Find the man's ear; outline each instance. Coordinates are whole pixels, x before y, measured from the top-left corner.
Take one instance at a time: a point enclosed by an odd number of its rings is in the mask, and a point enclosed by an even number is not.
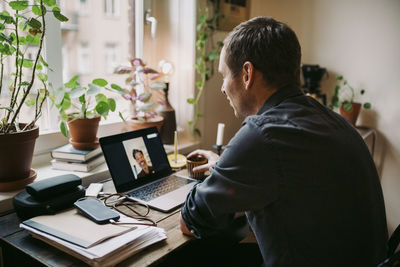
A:
[[[247,61],[243,64],[242,70],[242,74],[243,84],[245,85],[245,89],[247,90],[250,89],[253,84],[254,80],[255,70],[254,66],[251,62]]]

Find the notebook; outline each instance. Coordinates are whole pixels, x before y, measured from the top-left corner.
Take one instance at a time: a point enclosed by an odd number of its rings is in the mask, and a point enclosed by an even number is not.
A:
[[[156,127],[150,128],[103,137],[99,139],[100,144],[117,192],[129,194],[131,198],[145,203],[151,207],[160,211],[168,212],[182,205],[185,200],[187,195],[192,188],[198,181],[187,177],[174,175],[170,165],[159,134]]]

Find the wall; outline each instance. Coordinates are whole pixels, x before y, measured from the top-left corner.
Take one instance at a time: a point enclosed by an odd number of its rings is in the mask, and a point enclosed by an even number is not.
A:
[[[308,64],[318,64],[329,69],[329,78],[324,78],[321,89],[331,95],[336,75],[341,74],[356,88],[363,88],[367,91],[362,100],[372,102],[372,110],[363,110],[357,124],[374,127],[378,133],[375,159],[379,172],[384,193],[389,231],[392,232],[400,222],[400,150],[400,124],[398,124],[400,117],[400,109],[398,103],[400,96],[400,32],[398,28],[400,24],[400,0],[339,0],[333,1],[325,0],[252,0],[251,11],[251,17],[262,15],[271,16],[290,25],[298,35],[302,46],[303,58],[302,62]]]

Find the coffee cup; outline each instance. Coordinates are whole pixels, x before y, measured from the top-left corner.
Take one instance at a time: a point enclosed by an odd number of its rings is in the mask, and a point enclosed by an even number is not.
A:
[[[206,164],[208,161],[207,159],[203,157],[198,155],[199,156],[194,156],[187,159],[187,168],[189,177],[200,180],[204,179],[204,171],[202,172],[193,172],[193,168],[197,167],[198,166]]]

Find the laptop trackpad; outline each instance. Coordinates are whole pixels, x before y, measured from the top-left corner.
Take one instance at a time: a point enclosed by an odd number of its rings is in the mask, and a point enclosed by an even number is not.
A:
[[[180,205],[183,204],[187,196],[191,189],[196,183],[190,183],[178,189],[161,196],[150,201],[148,203],[150,206],[155,207],[162,210],[167,211]]]

